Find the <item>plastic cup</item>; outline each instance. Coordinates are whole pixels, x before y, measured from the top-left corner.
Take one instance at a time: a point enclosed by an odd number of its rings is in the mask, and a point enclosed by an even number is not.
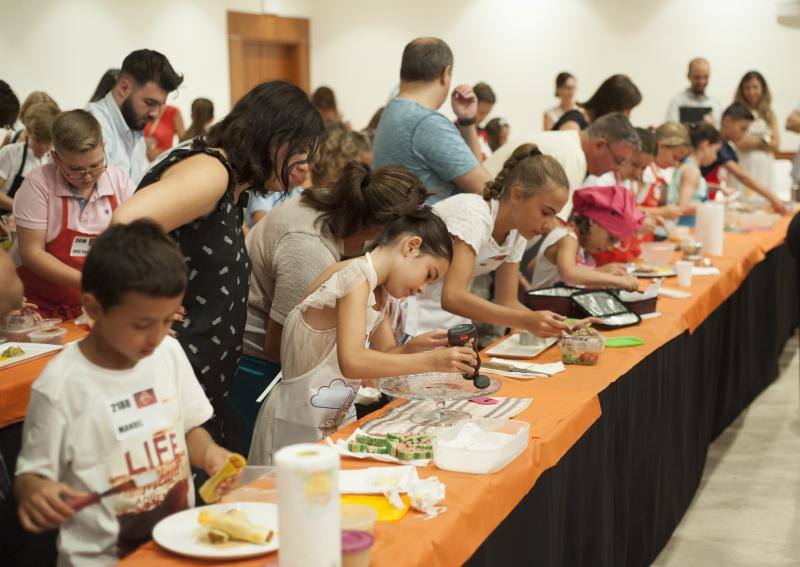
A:
[[[675,263],[675,267],[677,274],[678,285],[681,287],[691,287],[692,279],[692,271],[694,266],[693,262],[681,260]]]
[[[344,504],[341,507],[341,529],[366,532],[372,535],[377,519],[377,511],[373,508],[368,506]]]

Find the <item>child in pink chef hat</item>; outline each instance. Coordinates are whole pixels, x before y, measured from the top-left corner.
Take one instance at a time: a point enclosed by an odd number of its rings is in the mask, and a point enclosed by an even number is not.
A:
[[[633,290],[638,289],[638,281],[619,264],[610,264],[597,268],[591,255],[612,250],[617,243],[626,239],[641,228],[644,216],[637,206],[634,194],[624,187],[616,186],[589,187],[576,191],[573,196],[573,212],[569,223],[555,228],[546,236],[538,253],[532,280],[532,289],[539,289],[559,284],[592,286]]]

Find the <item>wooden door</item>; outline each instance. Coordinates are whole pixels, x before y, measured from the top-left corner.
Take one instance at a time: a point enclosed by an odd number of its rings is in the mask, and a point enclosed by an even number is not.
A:
[[[283,18],[279,16],[228,12],[228,30],[231,106],[256,85],[267,80],[286,80],[294,83],[308,92],[310,87],[309,72],[309,23],[308,19],[292,18]]]

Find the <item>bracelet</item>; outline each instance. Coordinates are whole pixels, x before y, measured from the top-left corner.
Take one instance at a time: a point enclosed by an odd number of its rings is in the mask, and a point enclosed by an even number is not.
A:
[[[466,127],[477,124],[476,123],[476,119],[477,118],[473,117],[472,118],[464,119],[458,119],[458,125],[462,127]]]

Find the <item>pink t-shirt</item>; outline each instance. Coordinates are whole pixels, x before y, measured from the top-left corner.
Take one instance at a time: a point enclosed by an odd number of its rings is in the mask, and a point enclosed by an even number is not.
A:
[[[48,164],[33,171],[27,175],[14,200],[13,211],[17,226],[37,230],[47,230],[46,243],[53,241],[60,232],[63,208],[61,197],[68,197],[68,228],[85,234],[101,234],[111,223],[112,210],[109,196],[114,195],[119,206],[134,193],[135,187],[124,170],[111,166],[98,179],[97,186],[81,213],[79,198],[74,196],[66,180],[60,173],[55,164]]]

